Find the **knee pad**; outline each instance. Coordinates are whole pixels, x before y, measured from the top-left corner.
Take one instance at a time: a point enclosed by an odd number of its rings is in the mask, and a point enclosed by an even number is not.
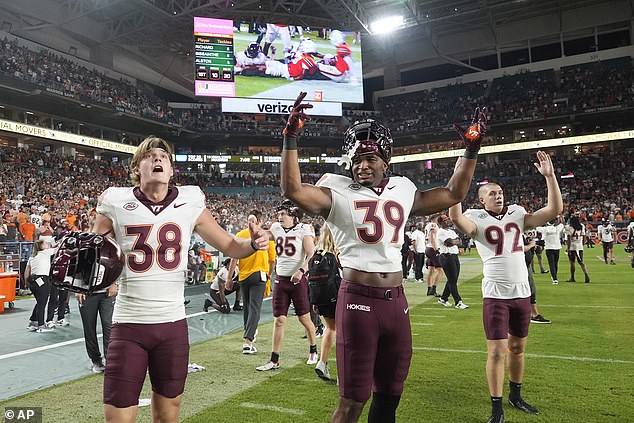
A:
[[[368,416],[368,423],[395,423],[396,419],[395,418],[396,410],[400,401],[400,395],[390,395],[374,392]]]

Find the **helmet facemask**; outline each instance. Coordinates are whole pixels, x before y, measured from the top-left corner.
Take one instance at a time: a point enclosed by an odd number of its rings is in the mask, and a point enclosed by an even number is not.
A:
[[[381,158],[388,166],[391,159],[393,140],[389,129],[371,119],[361,121],[357,121],[345,132],[342,147],[343,152],[342,157],[337,164],[344,166],[347,170],[351,170],[353,158],[359,156],[366,154],[375,154]]]

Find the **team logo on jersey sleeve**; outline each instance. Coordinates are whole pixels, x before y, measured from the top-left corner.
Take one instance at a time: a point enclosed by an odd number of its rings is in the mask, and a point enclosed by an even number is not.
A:
[[[134,202],[128,202],[124,204],[123,207],[125,210],[132,211],[138,208],[138,203]]]
[[[481,213],[478,217],[481,219],[486,219],[489,215],[486,213]]]
[[[357,183],[351,183],[348,187],[349,189],[357,191],[361,189],[361,185]]]

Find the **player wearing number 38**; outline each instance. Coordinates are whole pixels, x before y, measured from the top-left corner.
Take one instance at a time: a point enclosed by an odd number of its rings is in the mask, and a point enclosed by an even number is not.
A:
[[[497,183],[488,183],[479,187],[478,196],[485,209],[469,209],[463,215],[460,203],[449,209],[449,216],[458,229],[474,240],[479,254],[484,264],[482,285],[483,299],[483,320],[488,350],[486,373],[492,404],[490,423],[503,423],[502,397],[504,378],[505,358],[509,369],[510,392],[509,404],[529,414],[538,414],[538,410],[523,400],[521,394],[521,386],[524,368],[524,354],[531,312],[530,303],[531,292],[524,257],[522,234],[526,231],[542,225],[556,217],[563,210],[563,201],[550,156],[539,150],[535,167],[545,177],[548,193],[547,205],[531,214],[518,205],[505,206],[503,189]]]
[[[250,225],[250,239],[238,239],[225,232],[217,223],[206,206],[203,192],[196,186],[174,186],[169,183],[173,175],[172,148],[165,140],[151,136],[143,141],[134,154],[130,168],[133,188],[108,188],[99,199],[93,232],[114,237],[121,248],[125,262],[113,316],[113,323],[105,370],[103,400],[106,422],[132,422],[136,418],[139,395],[148,369],[152,384],[152,421],[177,422],[188,366],[189,342],[183,300],[183,288],[187,271],[187,256],[192,232],[196,232],[207,242],[227,256],[241,258],[251,255],[255,250],[268,248],[269,242],[267,233]]]
[[[477,109],[469,132],[457,127],[466,148],[464,157],[459,158],[447,186],[420,192],[409,178],[394,175],[389,171],[393,140],[389,130],[371,119],[355,123],[344,133],[342,162],[347,169],[347,175],[326,174],[314,185],[302,183],[297,152],[297,142],[303,122],[310,118],[304,112],[310,105],[301,103],[307,93],[301,93],[295,103],[285,128],[281,167],[281,183],[284,195],[308,213],[323,215],[332,231],[343,273],[336,310],[337,334],[337,362],[340,400],[332,418],[332,422],[356,422],[374,387],[368,422],[373,423],[393,423],[412,356],[412,343],[407,300],[402,287],[401,248],[404,236],[404,225],[410,215],[429,215],[445,209],[463,200],[469,189],[486,120],[484,112]]]

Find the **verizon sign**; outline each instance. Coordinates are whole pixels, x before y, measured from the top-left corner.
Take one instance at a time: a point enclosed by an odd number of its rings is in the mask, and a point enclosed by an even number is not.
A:
[[[222,113],[234,112],[241,113],[268,114],[276,114],[285,115],[291,112],[294,101],[282,100],[259,99],[243,98],[222,98]],[[330,102],[316,102],[306,101],[306,103],[312,104],[313,108],[308,110],[308,115],[319,116],[342,116],[342,104]]]

